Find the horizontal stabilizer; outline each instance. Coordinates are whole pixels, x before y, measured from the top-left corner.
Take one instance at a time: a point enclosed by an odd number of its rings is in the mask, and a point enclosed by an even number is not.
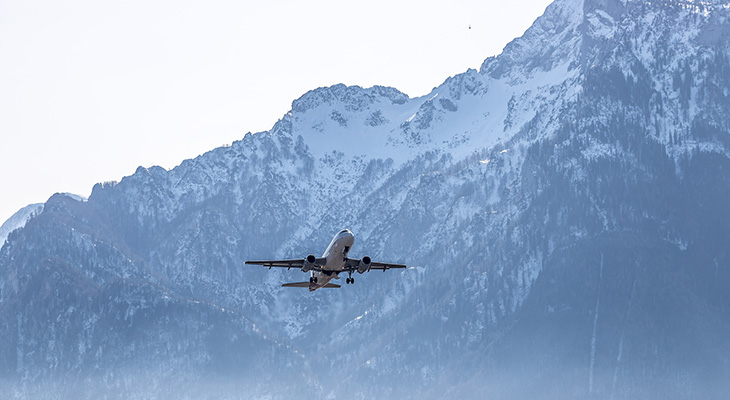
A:
[[[281,286],[283,287],[309,287],[310,282],[297,282],[293,283],[286,283]]]
[[[310,284],[309,282],[297,282],[293,283],[286,283],[281,286],[283,287],[303,287],[308,288]],[[326,288],[339,288],[342,286],[330,283],[328,283],[324,286],[321,287]]]
[[[341,285],[334,284],[330,283],[328,283],[322,288],[341,288]]]

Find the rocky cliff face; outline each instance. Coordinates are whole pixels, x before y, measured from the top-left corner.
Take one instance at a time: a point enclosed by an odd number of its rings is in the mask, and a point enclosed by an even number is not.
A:
[[[394,89],[336,86],[309,91],[270,131],[254,134],[171,169],[141,168],[118,183],[96,185],[87,203],[55,195],[24,228],[10,235],[0,254],[0,375],[6,382],[0,392],[18,398],[138,397],[289,398],[294,397],[495,398],[721,398],[730,388],[730,214],[725,203],[730,196],[730,7],[722,2],[557,0],[528,31],[480,68],[451,78],[422,98],[411,99]],[[332,235],[345,226],[357,234],[352,254],[409,264],[408,271],[358,276],[357,284],[313,294],[279,287],[284,282],[300,280],[304,273],[242,267],[245,259],[302,256],[324,250]]]

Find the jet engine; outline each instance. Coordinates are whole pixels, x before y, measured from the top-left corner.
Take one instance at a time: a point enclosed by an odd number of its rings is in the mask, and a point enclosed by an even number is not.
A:
[[[357,271],[361,274],[368,271],[370,268],[371,261],[370,257],[366,256],[363,256],[358,266]]]
[[[311,271],[314,267],[315,266],[316,258],[313,254],[309,254],[305,259],[302,265],[302,271],[306,273],[307,272]]]

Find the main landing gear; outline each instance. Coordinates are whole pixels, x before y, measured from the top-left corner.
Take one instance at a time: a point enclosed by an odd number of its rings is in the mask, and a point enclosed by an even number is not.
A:
[[[317,277],[310,277],[310,283],[317,283],[317,279],[318,281]]]
[[[352,278],[352,271],[348,271],[349,276],[350,277],[346,278],[346,283],[349,284],[354,284],[354,278]],[[343,252],[343,259],[345,264],[347,264],[348,259],[347,258],[347,254],[349,250],[349,247],[345,247],[344,251]]]

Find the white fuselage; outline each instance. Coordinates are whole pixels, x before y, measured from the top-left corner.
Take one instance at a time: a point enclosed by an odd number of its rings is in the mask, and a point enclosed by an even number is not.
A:
[[[336,234],[322,256],[327,261],[322,267],[322,271],[311,271],[311,277],[316,278],[316,282],[310,281],[309,290],[314,291],[324,286],[334,278],[339,279],[338,273],[344,269],[346,257],[354,242],[354,236],[351,231],[345,229]]]

